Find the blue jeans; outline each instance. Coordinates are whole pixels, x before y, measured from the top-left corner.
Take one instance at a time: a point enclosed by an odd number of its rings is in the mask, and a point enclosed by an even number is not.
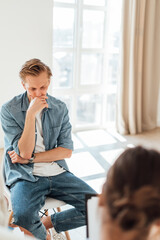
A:
[[[11,196],[12,206],[14,215],[14,223],[25,228],[31,232],[35,237],[42,240],[46,240],[46,230],[43,224],[41,223],[39,215],[39,210],[41,209],[45,202],[46,197],[52,197],[56,199],[65,201],[68,204],[72,205],[75,208],[73,208],[51,215],[51,220],[54,227],[57,232],[65,231],[76,228],[82,226],[86,224],[85,194],[95,194],[96,192],[88,185],[83,181],[75,176],[71,173],[67,171],[63,173],[56,176],[48,177],[42,177],[38,176],[38,182],[31,182],[23,180],[20,180],[13,185],[10,190],[11,192]]]

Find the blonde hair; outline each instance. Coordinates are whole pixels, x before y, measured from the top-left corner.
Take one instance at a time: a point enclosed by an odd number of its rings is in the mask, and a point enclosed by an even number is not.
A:
[[[45,72],[47,73],[49,80],[52,75],[52,73],[49,67],[40,60],[35,58],[33,59],[31,59],[25,62],[25,63],[22,67],[20,71],[19,75],[22,81],[25,82],[26,75],[27,76],[29,75],[34,76],[38,76],[41,74],[39,73]]]

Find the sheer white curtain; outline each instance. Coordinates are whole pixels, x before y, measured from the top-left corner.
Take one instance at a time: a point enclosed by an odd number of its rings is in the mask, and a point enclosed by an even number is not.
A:
[[[121,74],[118,93],[117,129],[122,134],[135,134],[143,131],[152,129],[157,126],[157,115],[158,99],[160,75],[160,0],[123,0],[122,39],[121,66]]]

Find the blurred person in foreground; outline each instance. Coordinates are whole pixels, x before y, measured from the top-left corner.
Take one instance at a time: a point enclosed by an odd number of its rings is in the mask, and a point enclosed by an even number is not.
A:
[[[99,205],[101,208],[102,219],[101,234],[100,240],[117,240],[121,239],[126,240],[151,240],[160,239],[160,163],[160,153],[154,150],[148,150],[139,146],[137,147],[125,150],[119,157],[109,171],[107,177],[106,181],[103,187],[102,193],[100,196]]]

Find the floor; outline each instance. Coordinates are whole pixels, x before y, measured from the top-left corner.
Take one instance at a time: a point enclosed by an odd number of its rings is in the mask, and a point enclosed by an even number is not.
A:
[[[122,151],[128,147],[132,147],[138,145],[142,145],[146,147],[153,148],[159,150],[160,138],[160,128],[158,128],[138,135],[122,136],[115,131],[96,130],[80,132],[73,134],[74,147],[75,149],[73,154],[71,158],[66,160],[70,170],[79,177],[85,181],[99,193],[101,192],[102,185],[105,180],[106,174],[111,165],[112,165],[117,157]],[[86,229],[87,228],[83,227],[70,231],[70,235],[72,240],[86,240]],[[0,150],[0,154],[1,156],[4,150]]]

